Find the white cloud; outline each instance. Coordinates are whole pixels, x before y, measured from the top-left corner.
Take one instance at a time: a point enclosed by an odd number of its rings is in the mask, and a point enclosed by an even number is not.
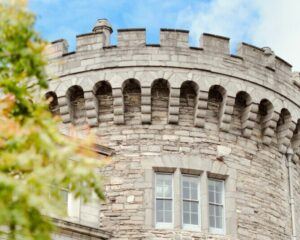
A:
[[[177,23],[179,25],[190,26],[191,34],[194,43],[198,42],[199,37],[203,31],[226,36],[231,38],[233,50],[238,42],[245,41],[256,45],[260,47],[270,46],[276,54],[289,62],[293,65],[295,70],[300,70],[300,16],[299,12],[300,8],[300,0],[255,0],[251,1],[243,0],[214,0],[207,3],[200,2],[196,8],[188,7],[180,12]]]
[[[257,7],[260,13],[260,18],[259,25],[254,29],[253,36],[253,42],[261,46],[270,46],[275,52],[275,54],[283,58],[289,62],[294,66],[294,70],[300,70],[300,4],[300,0],[272,0],[262,1],[256,0]]]
[[[253,15],[255,11],[252,1],[238,0],[215,0],[206,3],[204,2],[199,2],[198,6],[194,7],[188,7],[181,12],[178,17],[178,24],[188,26],[191,32],[192,40],[193,43],[197,43],[200,36],[202,32],[206,32],[221,35],[227,36],[231,38],[232,47],[235,48],[237,41],[241,41],[243,39],[249,39],[250,34],[252,30],[253,25],[256,21],[256,19]]]

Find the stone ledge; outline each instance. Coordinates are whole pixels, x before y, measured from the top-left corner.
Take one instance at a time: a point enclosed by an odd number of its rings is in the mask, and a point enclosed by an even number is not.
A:
[[[159,30],[161,31],[176,32],[189,33],[189,30],[177,29],[162,28]]]
[[[60,229],[78,233],[84,235],[92,237],[99,239],[110,239],[111,235],[112,234],[108,232],[97,228],[81,225],[83,224],[75,223],[71,222],[55,218],[53,218],[53,221],[56,226]]]
[[[146,31],[146,29],[144,28],[127,28],[123,29],[118,29],[117,32],[126,32],[135,31],[133,32],[140,31]]]

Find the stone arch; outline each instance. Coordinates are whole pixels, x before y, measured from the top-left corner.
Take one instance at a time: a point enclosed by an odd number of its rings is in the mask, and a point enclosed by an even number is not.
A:
[[[283,108],[280,113],[279,115],[279,119],[278,119],[276,128],[278,144],[280,153],[281,152],[286,152],[288,146],[289,146],[291,138],[292,138],[293,131],[290,132],[290,128],[292,123],[292,118],[290,112],[285,108]]]
[[[236,94],[233,111],[232,127],[232,131],[238,135],[239,135],[241,130],[243,131],[245,128],[249,127],[249,120],[251,108],[252,99],[250,95],[246,92],[244,91],[240,91]]]
[[[274,108],[273,104],[268,100],[266,99],[262,99],[258,107],[258,121],[260,131],[260,135],[262,139],[262,142],[266,144],[270,144],[274,135],[275,128],[277,123],[273,120]]]
[[[216,130],[220,125],[224,112],[225,108],[224,110],[226,99],[226,91],[222,86],[218,85],[214,85],[210,87],[208,94],[208,100],[206,118],[206,123],[211,123],[206,125],[207,128],[212,128]]]
[[[286,135],[286,131],[288,130],[289,125],[291,122],[291,115],[289,111],[285,108],[283,108],[280,113],[279,115],[279,119],[277,123],[277,134],[280,135]],[[281,137],[279,136],[278,136],[279,138]]]
[[[157,79],[152,83],[151,90],[151,99],[152,119],[152,123],[162,123],[166,124],[167,122],[169,105],[170,85],[168,81],[164,79]]]
[[[58,101],[58,98],[55,92],[54,91],[50,91],[45,94],[46,101],[47,100],[49,105],[48,105],[50,112],[54,115],[59,115],[60,113]]]
[[[66,94],[68,101],[68,106],[69,104],[71,122],[75,125],[83,125],[86,121],[86,115],[85,104],[84,93],[83,89],[79,86],[77,85],[73,85],[75,86],[72,86],[68,89]]]
[[[291,145],[295,154],[294,153],[294,157],[293,159],[295,162],[299,162],[300,156],[300,119],[298,119],[298,120],[295,125],[296,125],[295,129],[293,133],[293,136],[291,141]]]
[[[125,123],[134,124],[140,124],[141,122],[141,87],[139,81],[135,79],[128,79],[123,83],[122,87],[123,91],[124,107],[124,113]]]
[[[95,97],[96,105],[96,109],[99,123],[112,123],[113,121],[113,103],[112,88],[109,82],[104,80],[96,83],[93,89],[93,92]]]
[[[179,125],[188,126],[193,126],[194,124],[195,109],[196,105],[197,95],[199,87],[198,86],[195,82],[191,81],[186,81],[181,84],[180,91],[180,97],[179,118]]]

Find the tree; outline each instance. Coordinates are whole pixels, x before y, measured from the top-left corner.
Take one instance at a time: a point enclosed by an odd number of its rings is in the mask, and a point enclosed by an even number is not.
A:
[[[94,169],[100,167],[88,150],[84,151],[80,142],[68,140],[58,132],[58,120],[52,117],[48,109],[48,104],[42,96],[43,89],[47,89],[47,78],[45,72],[46,61],[43,55],[47,43],[43,41],[34,29],[35,16],[27,10],[24,1],[1,1],[0,6],[0,147],[0,233],[5,234],[7,239],[41,239],[45,240],[49,239],[54,228],[49,214],[58,213],[63,201],[59,190],[66,187],[77,197],[81,197],[87,201],[92,190],[102,199],[104,198],[101,187],[101,179]]]

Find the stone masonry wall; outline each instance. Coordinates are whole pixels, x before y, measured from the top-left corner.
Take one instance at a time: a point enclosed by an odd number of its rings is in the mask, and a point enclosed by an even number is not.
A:
[[[291,214],[289,196],[289,187],[286,154],[288,148],[292,147],[295,153],[293,160],[293,174],[297,232],[300,237],[300,194],[299,141],[300,97],[290,65],[273,54],[267,54],[265,50],[243,43],[238,49],[238,57],[229,53],[228,38],[203,33],[201,40],[202,48],[188,48],[188,31],[161,29],[161,45],[146,44],[144,29],[118,31],[118,46],[92,46],[83,51],[79,46],[76,53],[67,53],[65,41],[58,41],[49,47],[48,54],[50,59],[48,71],[52,77],[57,76],[58,80],[50,80],[50,91],[56,93],[55,100],[63,122],[62,131],[66,132],[74,124],[82,129],[82,123],[88,124],[97,135],[98,143],[116,149],[111,163],[100,172],[106,176],[106,201],[101,204],[99,227],[111,233],[113,239],[240,239],[286,240],[291,238]],[[208,176],[225,177],[226,235],[213,235],[209,233],[207,219],[207,198],[201,199],[202,215],[201,229],[194,231],[183,230],[179,220],[175,221],[174,229],[155,229],[153,195],[154,190],[153,177],[157,169],[174,169],[175,178],[182,171],[199,173],[204,188]],[[74,103],[75,95],[83,99],[82,112],[76,121]],[[180,219],[180,203],[175,203],[175,217]],[[229,150],[229,154],[219,156],[222,148]],[[73,93],[74,85],[80,94]],[[83,44],[82,38],[77,44]]]

